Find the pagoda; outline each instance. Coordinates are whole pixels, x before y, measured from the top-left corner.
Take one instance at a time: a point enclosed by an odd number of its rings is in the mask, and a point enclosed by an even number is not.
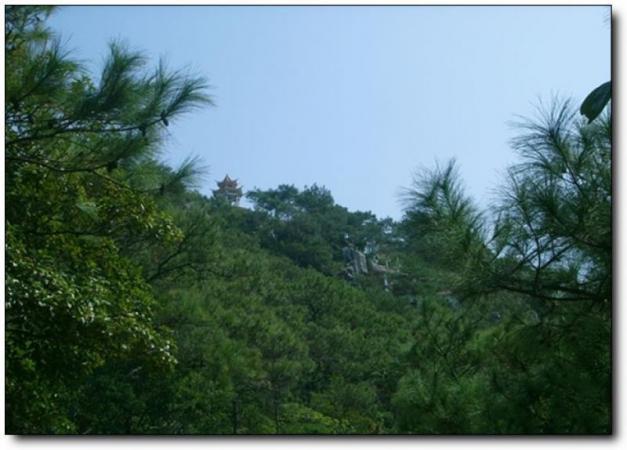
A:
[[[213,196],[216,198],[220,198],[226,200],[229,204],[234,205],[238,205],[239,201],[242,196],[242,188],[238,184],[237,180],[231,179],[227,174],[223,180],[217,182],[218,188],[219,189],[213,190]]]

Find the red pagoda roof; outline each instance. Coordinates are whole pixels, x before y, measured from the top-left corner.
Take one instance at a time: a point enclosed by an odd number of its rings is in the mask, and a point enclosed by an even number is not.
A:
[[[238,188],[238,184],[237,180],[234,180],[230,178],[227,174],[223,180],[218,182],[217,183],[220,188]]]

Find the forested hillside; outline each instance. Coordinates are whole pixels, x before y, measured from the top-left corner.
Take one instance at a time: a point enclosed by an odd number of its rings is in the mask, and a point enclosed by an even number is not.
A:
[[[45,24],[50,7],[7,6],[5,27],[6,343],[6,432],[13,434],[438,434],[611,433],[612,232],[611,227],[611,121],[608,90],[596,93],[585,106],[586,120],[568,101],[558,102],[535,118],[521,124],[513,146],[520,156],[492,209],[482,211],[466,196],[455,162],[420,171],[405,193],[405,214],[399,222],[336,205],[331,191],[317,185],[300,189],[277,180],[277,189],[242,192],[253,206],[243,209],[234,196],[200,194],[203,170],[193,157],[175,169],[161,163],[169,124],[212,104],[205,79],[147,59],[121,44],[113,44],[100,74],[91,74],[69,55]]]

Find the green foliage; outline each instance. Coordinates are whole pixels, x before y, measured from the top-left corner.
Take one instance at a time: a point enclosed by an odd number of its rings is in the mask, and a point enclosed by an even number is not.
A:
[[[48,15],[49,8],[7,7],[6,65],[12,69],[7,73],[6,146],[6,275],[7,429],[14,433],[62,433],[75,431],[76,423],[65,412],[70,408],[85,377],[109,362],[134,356],[137,363],[160,370],[174,363],[168,333],[152,324],[154,297],[137,264],[121,250],[134,242],[158,242],[166,247],[185,239],[168,214],[159,209],[151,197],[131,188],[126,180],[133,167],[151,160],[160,137],[155,125],[162,109],[169,118],[205,101],[202,80],[169,74],[160,66],[152,77],[142,71],[143,57],[114,44],[100,78],[100,86],[95,86],[78,64],[71,60],[41,23],[40,15]]]
[[[580,113],[588,118],[589,122],[591,122],[599,116],[611,99],[611,81],[604,83],[592,91],[584,100],[580,108]]]
[[[534,120],[521,123],[522,134],[513,142],[523,161],[511,168],[492,224],[483,221],[463,195],[451,166],[419,177],[418,190],[412,191],[406,220],[409,248],[426,248],[432,263],[454,267],[450,293],[460,299],[459,313],[422,311],[424,322],[416,336],[417,344],[408,355],[411,371],[401,379],[395,399],[401,431],[420,433],[609,433],[611,429],[611,212],[611,116],[606,116],[588,125],[580,123],[567,103],[557,104]],[[484,321],[466,322],[480,311],[484,318],[495,317],[494,323]],[[481,229],[491,229],[489,238]]]
[[[386,232],[391,226],[390,220],[379,220],[370,212],[350,212],[345,208],[335,203],[331,194],[327,189],[314,185],[300,192],[295,186],[281,185],[277,189],[265,191],[256,190],[248,193],[247,197],[253,201],[255,210],[264,213],[258,224],[262,245],[276,254],[286,255],[301,267],[310,267],[328,275],[338,275],[342,270],[343,262],[342,249],[349,241],[359,249],[374,251],[379,247],[383,247],[389,242],[389,236]]]
[[[454,163],[419,174],[407,195],[407,212],[401,223],[338,206],[328,190],[317,185],[301,190],[289,185],[247,193],[255,208],[251,211],[194,192],[203,169],[194,157],[173,170],[157,160],[165,127],[183,113],[208,103],[204,80],[166,69],[163,63],[146,72],[144,57],[115,42],[100,74],[94,78],[67,54],[43,24],[50,7],[8,6],[6,12],[6,182],[6,370],[7,432],[23,434],[430,434],[611,433],[611,117],[606,114],[586,125],[577,120],[567,105],[558,105],[536,120],[526,122],[514,144],[523,161],[511,169],[492,221],[466,196]],[[373,269],[376,258],[388,264],[348,281],[343,272],[346,247],[362,251]]]
[[[573,301],[593,301],[608,306],[611,298],[611,133],[609,116],[589,125],[578,124],[567,102],[556,106],[535,122],[527,122],[522,125],[524,133],[513,143],[525,161],[510,170],[509,183],[505,189],[499,209],[499,219],[494,226],[496,236],[494,249],[500,260],[509,262],[508,268],[500,267],[494,274],[496,286],[550,300]]]
[[[419,282],[424,293],[445,290],[459,290],[466,276],[476,275],[477,261],[481,261],[485,254],[483,217],[470,199],[465,196],[455,161],[451,161],[444,167],[437,166],[433,171],[423,170],[415,175],[413,187],[405,191],[403,198],[406,205],[406,216],[401,227],[406,249],[404,265],[412,270],[412,275],[417,272],[421,274]],[[413,255],[420,255],[419,260]]]

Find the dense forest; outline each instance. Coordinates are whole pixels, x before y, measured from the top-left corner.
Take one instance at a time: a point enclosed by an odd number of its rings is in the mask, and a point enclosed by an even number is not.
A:
[[[275,189],[241,192],[236,181],[227,178],[211,197],[199,193],[202,169],[193,157],[174,169],[161,163],[169,124],[212,103],[204,78],[152,62],[120,43],[113,43],[100,74],[91,74],[65,50],[57,36],[45,26],[50,7],[7,6],[5,27],[6,343],[6,432],[13,434],[438,434],[612,433],[611,336],[612,332],[611,123],[609,83],[594,90],[580,108],[558,99],[532,119],[520,123],[513,145],[520,162],[510,168],[496,203],[484,212],[466,195],[455,161],[419,171],[404,196],[403,220],[380,219],[370,212],[355,212],[335,203],[331,192],[318,184],[302,189],[278,182]],[[253,207],[238,207],[239,196],[245,196]]]

